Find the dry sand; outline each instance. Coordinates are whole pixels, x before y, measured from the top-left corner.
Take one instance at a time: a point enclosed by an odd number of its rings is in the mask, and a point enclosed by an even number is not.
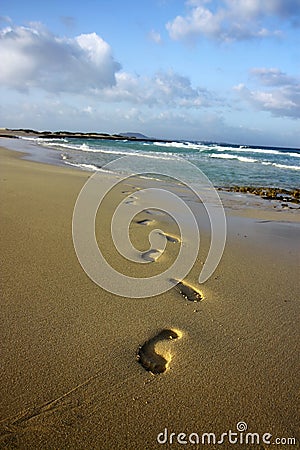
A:
[[[41,449],[116,449],[198,448],[202,445],[158,444],[157,435],[167,427],[169,433],[215,433],[218,437],[229,430],[236,431],[237,422],[246,421],[250,433],[272,433],[271,443],[278,437],[299,439],[299,223],[297,216],[286,212],[259,214],[252,210],[251,219],[235,216],[228,210],[228,240],[223,257],[215,273],[201,288],[204,299],[197,303],[189,301],[175,288],[156,297],[140,299],[122,298],[107,292],[91,281],[80,266],[73,247],[71,226],[74,203],[89,174],[78,170],[41,164],[23,160],[18,153],[1,149],[1,298],[1,361],[0,448]],[[116,268],[137,276],[145,276],[137,263],[128,263],[116,253],[108,235],[108,227],[116,199],[125,195],[120,188],[97,219],[98,241],[108,259],[115,262]],[[155,216],[155,222],[146,224],[134,223],[132,229],[133,242],[142,250],[147,248],[147,233],[161,221],[164,232],[176,235],[176,227],[170,227],[163,217]],[[151,339],[143,351],[156,364],[153,348],[164,357],[168,367],[164,373],[154,375],[137,362],[138,348]],[[147,265],[147,274],[157,273],[175,258],[179,243],[169,242],[165,258]],[[269,445],[233,445],[226,442],[222,445],[207,445],[203,448],[267,449]],[[202,253],[186,280],[195,285],[202,266]],[[207,249],[208,235],[203,238],[203,255]],[[169,339],[163,329],[171,330],[175,339]],[[149,217],[143,212],[138,219],[145,220]],[[276,445],[283,450],[287,445]]]

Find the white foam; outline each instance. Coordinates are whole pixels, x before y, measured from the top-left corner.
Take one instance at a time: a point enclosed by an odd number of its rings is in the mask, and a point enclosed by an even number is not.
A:
[[[232,159],[238,160],[242,162],[248,162],[252,163],[257,162],[257,160],[253,158],[245,157],[236,155],[232,155],[224,153],[220,154],[211,154],[210,157],[213,158],[227,159],[234,160]]]
[[[230,151],[238,153],[242,152],[251,153],[263,154],[272,155],[277,155],[295,157],[300,157],[300,153],[290,152],[285,152],[273,149],[252,148],[246,147],[241,147],[237,148],[231,147],[226,147],[216,146],[212,148],[218,151]]]
[[[158,154],[143,153],[143,152],[132,150],[130,151],[109,149],[99,148],[92,148],[84,143],[80,145],[73,144],[67,143],[68,144],[57,142],[41,142],[41,144],[45,146],[60,147],[71,150],[81,151],[86,152],[104,154],[108,154],[124,156],[133,156],[142,157],[161,160],[161,159],[166,160],[175,160],[178,156],[171,153],[164,153],[162,152]]]
[[[235,152],[239,151],[239,149],[235,147],[227,146],[213,145],[215,146],[211,146],[207,148],[211,150],[216,150],[220,152],[227,151],[237,151]]]
[[[65,143],[50,141],[41,141],[37,143],[39,143],[43,146],[52,147],[60,147],[73,150],[78,150],[80,149],[79,146],[68,144],[70,143],[65,144]],[[68,142],[67,140],[66,142]]]
[[[236,156],[227,154],[211,154],[210,157],[213,158],[228,159],[236,159]]]
[[[243,148],[238,148],[240,149],[235,149],[235,151],[240,152],[254,153],[267,154],[273,154],[279,155],[282,154],[282,155],[286,154],[277,150],[265,149],[261,149]]]
[[[172,148],[170,147],[176,148],[180,148],[188,150],[190,149],[195,150],[199,150],[201,151],[210,149],[210,147],[204,145],[191,143],[192,142],[153,142],[153,146],[154,145],[161,147],[165,147]]]
[[[52,142],[53,143],[56,145],[57,140],[59,142],[63,141],[64,142],[68,142],[68,140],[64,138],[48,138],[34,137],[30,137],[20,136],[20,139],[25,140],[31,141],[43,144],[45,144],[49,143],[49,146]]]
[[[279,168],[293,170],[300,170],[300,166],[293,166],[282,164],[273,163],[272,165],[275,166]]]
[[[91,164],[79,163],[73,163],[68,161],[64,161],[66,162],[64,163],[72,166],[81,168],[87,170],[91,171],[95,171],[107,173],[114,173],[111,171],[107,170],[103,170],[103,169]]]
[[[80,150],[86,151],[90,151],[90,147],[84,143],[83,144],[79,146]]]
[[[269,165],[277,167],[282,169],[295,170],[300,170],[300,166],[293,166],[284,164],[268,162],[262,162],[263,165]]]
[[[257,159],[246,157],[238,156],[237,159],[242,162],[253,162],[251,163],[257,162]]]

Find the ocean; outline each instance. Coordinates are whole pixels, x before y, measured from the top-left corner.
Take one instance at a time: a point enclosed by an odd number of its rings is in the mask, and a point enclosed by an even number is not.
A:
[[[32,143],[57,152],[65,164],[80,167],[86,170],[97,171],[105,170],[105,165],[109,162],[122,156],[135,156],[139,162],[146,158],[149,166],[149,161],[154,174],[159,174],[161,161],[178,159],[180,157],[194,164],[208,177],[215,187],[250,186],[276,187],[286,189],[300,189],[300,149],[270,147],[242,146],[223,143],[187,142],[153,142],[143,141],[82,139],[69,138],[57,139],[24,138]],[[183,171],[187,166],[183,165]],[[193,183],[198,181],[192,179]]]

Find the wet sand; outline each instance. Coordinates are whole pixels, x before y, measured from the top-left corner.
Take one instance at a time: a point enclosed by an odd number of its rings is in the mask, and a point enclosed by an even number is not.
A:
[[[185,282],[201,291],[200,301],[189,301],[186,289],[173,288],[166,293],[149,298],[122,298],[99,287],[85,274],[76,257],[72,239],[72,215],[77,196],[90,174],[79,170],[37,163],[21,159],[19,154],[1,148],[1,187],[1,353],[0,448],[41,449],[115,449],[198,448],[191,444],[170,443],[170,433],[215,433],[217,437],[229,430],[236,431],[237,422],[246,421],[250,433],[271,433],[273,438],[299,438],[299,315],[299,218],[297,212],[271,210],[260,208],[227,207],[228,237],[223,257],[213,276],[201,286],[196,284],[208,249],[209,233],[204,222],[200,254]],[[119,270],[136,277],[155,275],[175,260],[180,244],[177,228],[162,215],[143,212],[134,221],[131,231],[133,244],[143,252],[147,252],[149,231],[159,227],[170,238],[164,255],[147,264],[129,263],[117,253],[108,235],[111,216],[120,198],[136,194],[134,182],[117,189],[104,205],[96,222],[96,236],[105,256]],[[159,444],[156,437],[168,429],[168,444]],[[232,448],[228,441],[222,445],[212,444],[206,448]],[[253,449],[269,448],[262,443],[246,447]],[[164,368],[153,375],[150,367]],[[144,365],[138,359],[143,348]],[[233,448],[245,449],[245,445],[234,444]],[[283,450],[287,445],[276,445]]]

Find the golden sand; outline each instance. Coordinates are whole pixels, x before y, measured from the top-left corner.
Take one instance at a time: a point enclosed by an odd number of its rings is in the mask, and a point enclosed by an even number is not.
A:
[[[91,281],[82,269],[77,259],[72,242],[72,217],[75,201],[89,174],[78,170],[41,164],[23,160],[18,153],[1,149],[0,199],[1,203],[1,343],[0,448],[41,449],[134,449],[181,448],[180,444],[159,444],[156,437],[166,429],[171,433],[214,433],[218,436],[230,430],[236,431],[237,422],[245,421],[251,433],[270,433],[274,437],[299,437],[299,403],[298,399],[299,358],[299,226],[291,223],[255,223],[254,227],[231,228],[230,211],[228,242],[222,259],[215,273],[200,289],[205,301],[189,302],[176,288],[153,298],[123,298],[107,292]],[[155,376],[138,363],[138,348],[164,330],[174,330],[181,338],[159,342],[166,353],[167,370]],[[146,276],[136,263],[129,269],[125,260],[117,255],[105,231],[114,207],[110,201],[101,217],[103,227],[97,236],[105,254],[120,268],[134,276]],[[138,223],[133,224],[134,243],[143,251],[149,231],[160,219],[156,218],[155,223],[145,227]],[[168,242],[169,257],[146,265],[149,273],[155,273],[173,259],[179,242]],[[201,255],[186,280],[190,286],[197,286],[197,279],[203,263]],[[263,449],[266,445],[211,445],[206,448]],[[164,233],[177,236],[176,230],[163,228]],[[148,219],[142,213],[139,220]],[[276,445],[283,450],[287,445]]]

